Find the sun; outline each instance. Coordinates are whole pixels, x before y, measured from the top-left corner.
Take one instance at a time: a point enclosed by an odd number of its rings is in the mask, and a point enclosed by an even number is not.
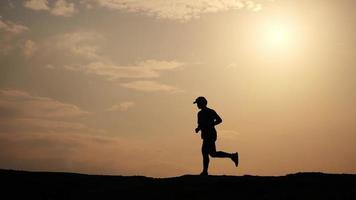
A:
[[[305,39],[303,33],[300,29],[298,25],[294,20],[283,19],[273,20],[269,19],[265,19],[259,23],[256,23],[255,29],[257,38],[256,36],[251,44],[253,44],[261,55],[266,56],[270,56],[282,58],[289,58],[297,55],[300,51]]]
[[[271,39],[273,43],[279,44],[287,42],[288,37],[287,39],[288,34],[287,36],[287,31],[282,29],[275,29],[277,30],[273,30],[271,34]]]
[[[266,38],[265,38],[270,45],[275,46],[288,46],[291,41],[291,33],[288,27],[287,26],[283,26],[279,25],[277,26],[272,26],[268,27]]]

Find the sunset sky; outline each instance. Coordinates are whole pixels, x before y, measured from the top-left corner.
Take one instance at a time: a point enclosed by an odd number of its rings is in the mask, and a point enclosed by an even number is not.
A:
[[[210,167],[210,174],[245,175],[281,175],[303,171],[316,171],[332,173],[356,173],[356,0],[119,0],[0,0],[0,168],[9,169],[74,172],[96,174],[137,175],[164,177],[201,173],[201,137],[195,133],[197,108],[193,103],[196,97],[203,95],[208,99],[208,107],[215,109],[224,121],[217,127],[218,133],[217,149],[230,152],[239,151],[241,164],[237,169],[230,160],[212,159]]]

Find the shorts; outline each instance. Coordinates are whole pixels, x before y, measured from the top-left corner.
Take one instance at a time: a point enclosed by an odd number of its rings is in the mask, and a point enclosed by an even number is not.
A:
[[[216,149],[215,140],[211,140],[205,139],[204,141],[203,139],[202,148],[202,153],[205,154],[210,154],[216,152]]]
[[[202,130],[201,133],[201,138],[204,140],[210,140],[215,142],[217,138],[217,133],[215,129],[204,129],[206,130]]]

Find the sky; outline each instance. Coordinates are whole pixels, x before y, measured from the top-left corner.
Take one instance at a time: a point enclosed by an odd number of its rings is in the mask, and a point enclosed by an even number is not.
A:
[[[215,110],[224,121],[216,127],[218,132],[217,149],[229,152],[240,152],[240,164],[237,169],[229,159],[211,159],[210,174],[243,175],[282,175],[299,172],[356,173],[356,36],[355,1],[351,0],[194,0],[24,0],[1,0],[0,5],[0,168],[39,171],[58,171],[97,174],[130,175],[141,175],[155,177],[167,177],[201,173],[202,164],[200,136],[193,131],[197,125],[197,107],[192,103],[197,96],[206,96],[209,107]]]

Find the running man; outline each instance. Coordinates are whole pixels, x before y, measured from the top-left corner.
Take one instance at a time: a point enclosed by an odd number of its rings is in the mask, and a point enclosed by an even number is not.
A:
[[[201,130],[201,137],[203,141],[202,144],[203,168],[203,170],[200,175],[208,175],[209,159],[209,155],[214,158],[216,157],[221,158],[230,158],[234,163],[237,168],[239,161],[238,153],[228,153],[221,151],[216,151],[215,141],[217,140],[217,134],[215,126],[219,124],[223,121],[218,114],[214,110],[207,107],[207,101],[205,97],[200,96],[192,103],[197,104],[197,106],[200,110],[198,113],[198,126],[195,130],[196,134]]]

